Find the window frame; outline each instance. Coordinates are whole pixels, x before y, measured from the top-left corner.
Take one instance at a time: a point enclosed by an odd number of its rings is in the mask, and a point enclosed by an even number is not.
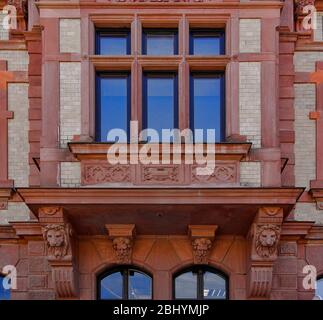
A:
[[[226,30],[217,28],[213,29],[209,29],[201,28],[203,29],[196,28],[194,28],[189,30],[189,55],[199,56],[203,57],[204,56],[216,56],[225,55],[226,53],[226,46],[225,31]],[[194,54],[194,36],[195,32],[197,34],[204,34],[208,35],[219,34],[220,46],[220,53],[218,54],[212,54],[204,55]]]
[[[190,272],[197,273],[197,296],[196,300],[217,300],[215,299],[204,299],[203,290],[204,292],[204,281],[203,276],[205,272],[210,272],[219,276],[225,280],[226,295],[225,298],[220,300],[229,300],[230,297],[229,292],[229,278],[225,273],[220,270],[207,265],[195,265],[181,270],[177,272],[173,275],[172,288],[173,286],[172,290],[173,300],[185,300],[188,298],[176,298],[176,288],[175,284],[176,282],[176,278],[181,275]],[[190,300],[194,300],[196,299],[192,299]]]
[[[174,56],[178,55],[178,49],[179,51],[178,44],[178,29],[170,28],[143,28],[142,33],[142,55],[149,56],[165,56],[165,55],[152,55],[147,54],[147,36],[149,32],[157,34],[164,34],[171,33],[174,35],[173,44],[173,54],[169,55],[166,55],[166,56]]]
[[[192,71],[189,75],[189,96],[190,94],[189,101],[189,127],[193,133],[193,140],[195,143],[195,138],[194,129],[195,131],[194,122],[194,78],[198,77],[201,78],[220,78],[221,84],[220,92],[221,104],[221,123],[222,127],[220,133],[221,137],[220,140],[215,143],[221,143],[225,142],[226,136],[226,104],[225,97],[226,99],[225,76],[225,71]]]
[[[109,143],[109,141],[102,141],[97,137],[101,137],[101,108],[102,110],[101,101],[101,79],[106,78],[121,77],[125,77],[127,81],[127,142],[130,143],[130,132],[131,110],[131,71],[123,71],[100,71],[96,72],[95,77],[95,143]]]
[[[104,55],[100,53],[101,49],[100,42],[101,37],[105,35],[109,36],[109,35],[113,36],[117,36],[118,34],[123,35],[125,36],[126,40],[126,54],[118,55],[106,55],[109,56],[126,56],[131,55],[131,32],[130,28],[97,28],[95,31],[95,54],[98,55]]]
[[[144,301],[147,300],[153,300],[153,278],[152,274],[141,268],[138,268],[134,266],[130,265],[122,265],[124,266],[120,266],[109,269],[106,270],[97,276],[96,282],[97,292],[96,299],[99,300],[106,300],[104,301],[112,300],[110,301],[126,300],[131,301],[132,299],[129,299],[129,275],[130,271],[134,271],[143,274],[151,279],[151,287],[150,285],[151,292],[151,299],[133,299],[134,300]],[[121,272],[122,276],[122,299],[102,299],[101,296],[101,282],[104,278],[117,272]]]
[[[147,128],[148,122],[148,105],[147,84],[148,76],[152,76],[157,78],[162,77],[168,78],[168,76],[172,75],[174,80],[174,95],[173,99],[174,107],[173,113],[174,118],[173,125],[173,129],[179,128],[179,105],[178,90],[179,86],[178,81],[178,73],[175,71],[148,71],[143,73],[142,80],[142,129],[144,130],[149,128]],[[155,128],[151,128],[149,129],[153,129]],[[161,141],[158,142],[161,143]]]

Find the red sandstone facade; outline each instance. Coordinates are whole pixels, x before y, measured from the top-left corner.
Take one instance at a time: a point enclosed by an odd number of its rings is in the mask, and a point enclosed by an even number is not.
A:
[[[314,4],[318,12],[323,12],[323,1],[234,1],[230,0],[190,1],[94,1],[42,1],[28,1],[28,11],[21,1],[13,1],[18,7],[18,28],[0,40],[0,215],[0,271],[6,265],[16,265],[18,278],[17,289],[11,290],[11,299],[97,299],[97,275],[112,267],[128,264],[147,271],[153,277],[153,299],[173,299],[173,275],[187,266],[209,265],[223,272],[229,279],[229,299],[313,299],[314,291],[303,288],[303,266],[310,265],[316,266],[318,278],[323,275],[323,117],[323,38],[312,30],[304,30],[302,8],[307,4]],[[184,129],[189,126],[189,73],[193,70],[221,70],[225,72],[226,142],[216,144],[216,166],[213,176],[203,179],[196,175],[195,165],[111,165],[106,162],[107,144],[94,142],[95,122],[95,73],[99,70],[127,70],[131,72],[131,118],[142,126],[141,74],[148,70],[177,70],[179,78],[179,128]],[[179,28],[179,54],[171,57],[149,57],[141,54],[141,30],[146,27]],[[195,57],[188,54],[189,30],[191,26],[225,28],[226,54],[215,57]],[[119,27],[131,28],[131,55],[124,57],[95,56],[94,46],[95,27]],[[259,112],[259,123],[249,123],[250,128],[258,128],[250,136],[244,125],[246,106],[253,105],[252,115]],[[50,229],[58,230],[64,236],[65,244],[53,249],[45,231]],[[65,135],[68,104],[80,111],[74,114],[73,130]],[[262,245],[261,234],[265,227],[273,233],[274,240],[269,249]],[[128,250],[120,255],[112,243],[117,238],[130,240]],[[200,255],[199,239],[207,239],[211,245]],[[20,109],[13,106],[20,96],[19,106],[25,105],[25,119],[19,120]],[[242,84],[254,78],[249,95]],[[251,40],[242,28],[250,23],[252,29]],[[69,28],[75,26],[71,34],[65,34],[62,18]],[[15,138],[15,125],[25,136]],[[19,139],[27,140],[28,147],[19,147]],[[73,78],[68,78],[69,65],[73,71]],[[28,162],[20,167],[17,158]]]

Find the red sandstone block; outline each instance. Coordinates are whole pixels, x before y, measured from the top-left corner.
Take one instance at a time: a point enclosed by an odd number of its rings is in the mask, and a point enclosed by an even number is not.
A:
[[[41,61],[37,61],[31,64],[29,64],[28,69],[28,75],[40,75],[41,73],[41,68],[42,66]]]
[[[285,130],[293,131],[294,129],[294,121],[286,120],[282,120],[284,121],[279,121],[279,126],[280,130],[284,131]]]
[[[29,183],[31,187],[40,186],[40,178],[39,174],[37,175],[32,175],[34,176],[30,175],[29,178]]]
[[[30,146],[30,152],[33,153],[39,153],[40,149],[40,143],[38,142],[33,142],[35,143],[31,143]]]
[[[294,98],[294,88],[292,87],[280,87],[279,90],[279,97],[282,98]]]
[[[31,289],[41,289],[46,288],[47,284],[47,276],[45,275],[32,275],[28,277],[28,288]]]
[[[30,130],[41,130],[42,128],[42,124],[40,120],[30,120],[29,125],[30,123]]]
[[[32,86],[41,86],[41,76],[37,75],[31,75],[28,77],[29,83],[29,85]]]
[[[37,97],[32,97],[34,98],[29,98],[29,108],[32,109],[41,109],[41,98]]]
[[[29,109],[29,120],[37,120],[41,119],[41,109]]]
[[[20,259],[17,265],[16,266],[17,270],[17,274],[20,276],[27,276],[28,274],[28,260],[26,259]]]
[[[280,141],[282,142],[286,142],[284,143],[289,142],[294,143],[295,141],[295,132],[293,131],[280,131],[279,136],[280,134]]]
[[[42,90],[41,86],[29,86],[28,94],[29,98],[37,97],[41,97]]]
[[[279,290],[275,291],[277,290],[273,291],[272,292],[270,298],[272,300],[297,300],[297,291],[293,290],[289,291],[290,290]]]
[[[19,277],[19,273],[17,279],[17,289],[13,290],[16,291],[27,291],[28,287],[27,289],[27,277]]]
[[[29,264],[28,268],[30,273],[39,273],[47,271],[49,271],[49,266],[46,258],[44,257],[30,257],[28,260]]]
[[[293,54],[294,52],[294,44],[290,42],[280,42],[279,45],[279,50],[280,54],[289,54],[287,53]]]
[[[279,85],[282,87],[293,87],[294,83],[294,77],[289,75],[285,76],[284,74],[284,76],[280,76],[279,81]]]
[[[281,109],[286,108],[293,108],[294,104],[294,100],[291,98],[282,98],[280,99],[279,100],[279,105]]]
[[[31,300],[53,300],[55,299],[55,295],[54,291],[46,290],[47,291],[43,290],[43,291],[38,290],[36,291],[30,291],[28,294],[28,299]]]
[[[295,115],[293,107],[283,106],[285,107],[280,106],[279,112],[280,120],[292,120],[292,122],[295,118]]]
[[[296,257],[278,257],[278,258],[274,264],[273,273],[276,274],[297,274],[297,272],[298,266]]]
[[[45,254],[45,246],[43,241],[29,241],[28,244],[28,255],[31,256],[36,256],[41,255],[41,256]]]
[[[38,142],[40,141],[41,131],[37,130],[32,130],[30,131],[29,132],[29,142]]]
[[[11,299],[14,300],[28,300],[28,292],[22,292],[14,291],[14,289],[11,293]]]
[[[42,49],[42,45],[41,41],[29,41],[28,44],[28,52],[31,53],[41,53]]]

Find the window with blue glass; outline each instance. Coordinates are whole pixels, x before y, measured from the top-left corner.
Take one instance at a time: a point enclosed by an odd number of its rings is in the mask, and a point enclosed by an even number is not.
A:
[[[322,301],[323,299],[323,276],[318,278],[316,284],[316,288],[315,295],[321,299]]]
[[[6,289],[4,285],[4,283],[5,277],[2,275],[0,275],[0,300],[10,300],[10,289]]]
[[[98,299],[103,300],[143,300],[152,299],[152,277],[146,273],[140,270],[130,267],[125,266],[120,268],[114,269],[104,273],[98,277]]]
[[[194,133],[194,141],[197,143],[210,143],[221,142],[225,140],[225,105],[224,82],[224,73],[192,73],[190,81],[190,126]],[[212,131],[206,131],[209,129],[213,129],[216,133],[212,135]]]
[[[190,30],[190,55],[203,55],[207,56],[214,55],[221,55],[225,54],[225,35],[224,30],[202,30],[196,29],[198,30]]]
[[[221,300],[228,299],[228,280],[226,276],[221,272],[213,268],[206,266],[201,265],[187,269],[176,274],[173,281],[174,288],[173,293],[175,299],[195,299],[200,300],[204,299],[213,300]]]
[[[130,114],[130,73],[103,73],[97,74],[96,81],[96,142],[119,142],[126,143],[129,138]],[[110,130],[116,130],[114,129],[122,130],[126,135],[116,134],[119,138],[115,140],[108,139],[108,134],[113,132]]]
[[[162,142],[162,130],[166,129],[170,130],[178,128],[178,82],[176,73],[145,73],[143,80],[143,128],[147,130],[148,134],[145,140],[152,142]],[[153,129],[157,131],[159,138],[158,140],[154,135],[149,134],[149,129]]]
[[[178,54],[178,34],[177,30],[150,29],[146,29],[143,31],[142,44],[142,53],[145,55],[174,55]]]
[[[96,35],[96,54],[101,55],[128,55],[131,53],[130,42],[131,44],[130,37],[130,29],[106,29],[104,30],[97,30]]]

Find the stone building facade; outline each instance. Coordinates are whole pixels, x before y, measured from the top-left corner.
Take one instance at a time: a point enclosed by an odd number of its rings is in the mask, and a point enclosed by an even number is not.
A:
[[[17,272],[17,287],[10,290],[10,299],[99,299],[102,276],[111,270],[140,270],[151,278],[151,299],[176,299],[176,277],[184,270],[212,270],[222,275],[226,282],[224,297],[230,299],[313,299],[315,289],[303,287],[304,266],[315,266],[317,281],[323,277],[323,40],[322,34],[323,2],[319,0],[260,0],[160,0],[89,0],[23,0],[2,2],[0,8],[9,4],[17,7],[17,28],[9,30],[0,27],[0,272],[7,265],[15,265]],[[175,72],[178,79],[178,127],[182,130],[190,126],[190,75],[195,72],[224,73],[225,138],[215,144],[215,169],[208,177],[196,174],[196,164],[109,164],[106,157],[109,144],[96,140],[96,75],[101,72],[128,72],[131,78],[130,115],[143,129],[143,75],[147,72]],[[143,33],[145,29],[178,30],[178,52],[170,56],[151,56],[143,54]],[[100,55],[96,50],[96,32],[100,30],[129,29],[130,53],[123,56]],[[222,30],[225,35],[225,51],[217,56],[192,55],[190,31],[194,30]],[[303,23],[306,18],[303,8],[313,4],[317,11],[317,28],[307,30]],[[0,22],[7,18],[4,11],[0,16]]]

